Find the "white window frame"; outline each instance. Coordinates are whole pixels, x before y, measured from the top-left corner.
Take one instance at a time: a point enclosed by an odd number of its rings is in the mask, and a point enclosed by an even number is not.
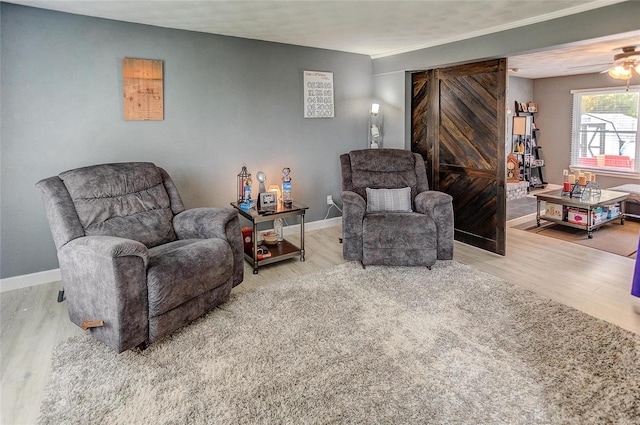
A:
[[[638,117],[638,124],[636,128],[634,170],[613,169],[600,166],[590,166],[580,165],[578,162],[580,147],[581,105],[581,95],[590,95],[612,93],[621,93],[636,92],[638,95],[640,104],[640,86],[635,85],[628,87],[614,87],[574,90],[570,92],[573,98],[572,115],[572,122],[570,146],[570,168],[591,170],[601,175],[622,176],[640,178],[640,117]]]

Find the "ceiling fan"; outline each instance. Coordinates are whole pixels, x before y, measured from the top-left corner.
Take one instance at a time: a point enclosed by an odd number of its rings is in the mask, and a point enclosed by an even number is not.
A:
[[[612,77],[617,79],[628,80],[632,78],[632,69],[640,76],[640,50],[636,50],[636,46],[627,46],[622,48],[622,53],[618,53],[614,57],[613,67],[612,67],[606,71]]]

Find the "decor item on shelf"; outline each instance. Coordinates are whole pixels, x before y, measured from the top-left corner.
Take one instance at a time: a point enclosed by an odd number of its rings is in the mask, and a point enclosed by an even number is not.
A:
[[[380,111],[380,105],[377,103],[373,103],[370,110],[369,115],[369,148],[382,148],[382,115]]]
[[[585,176],[578,170],[574,170],[574,174],[568,174],[569,170],[563,170],[564,180],[562,194],[564,196],[574,197],[578,197],[582,195],[582,190],[586,183],[580,185],[580,175]]]
[[[259,193],[263,193],[266,192],[265,184],[266,178],[265,172],[259,171],[258,172],[256,175],[256,179],[258,180],[259,184]]]
[[[282,173],[283,174],[282,181],[283,179],[282,186],[282,200],[283,206],[287,207],[291,207],[292,203],[292,197],[291,192],[292,188],[290,175],[290,168],[283,168]]]
[[[585,185],[580,184],[579,180],[573,184],[569,193],[569,197],[573,198],[576,197],[581,197]]]
[[[527,103],[523,102],[517,102],[517,111],[520,112],[528,112],[528,108]]]
[[[513,119],[513,135],[522,136],[527,135],[526,130],[526,117],[522,116],[514,116]]]
[[[506,167],[507,169],[507,182],[516,182],[520,181],[519,169],[518,158],[514,153],[510,153],[507,157],[507,163]]]
[[[248,210],[254,207],[255,203],[251,196],[251,186],[252,182],[251,178],[251,174],[247,171],[246,164],[243,164],[241,171],[238,175],[238,204],[240,208],[244,210]]]
[[[582,192],[581,197],[582,200],[593,200],[598,199],[601,195],[601,189],[598,183],[594,181],[588,181]]]
[[[241,171],[237,176],[237,201],[239,204],[243,202],[245,198],[245,193],[246,181],[251,178],[251,174],[249,174],[245,163],[244,165],[243,163]]]
[[[257,249],[257,255],[259,260],[265,259],[266,258],[270,258],[272,255],[268,248],[266,246],[262,245],[259,245]]]
[[[248,203],[251,202],[252,198],[251,197],[251,186],[252,182],[250,178],[245,181],[244,200],[244,202]]]
[[[243,244],[245,249],[251,249],[253,245],[253,231],[252,227],[248,226],[243,226],[242,228],[241,226],[241,231],[243,240]]]
[[[564,195],[569,192],[570,192],[571,188],[571,184],[569,181],[569,170],[567,169],[563,169],[563,189],[562,194]]]
[[[268,231],[262,232],[263,240],[265,244],[269,245],[273,245],[277,244],[278,240],[276,232],[273,230]]]
[[[268,189],[269,192],[276,192],[277,200],[280,200],[281,198],[281,193],[279,185],[277,185],[273,184],[275,185],[270,185]]]
[[[580,186],[585,186],[586,184],[586,178],[585,174],[581,173],[578,179],[578,183],[579,181]]]
[[[254,207],[255,206],[255,202],[253,200],[251,196],[251,186],[252,182],[250,177],[245,182],[244,199],[240,206],[244,209],[246,210]]]
[[[263,192],[259,194],[258,203],[259,209],[259,213],[262,214],[269,212],[275,212],[277,205],[277,193],[273,192]]]
[[[278,218],[274,220],[274,230],[276,234],[277,240],[279,242],[283,241],[283,220],[280,218]]]

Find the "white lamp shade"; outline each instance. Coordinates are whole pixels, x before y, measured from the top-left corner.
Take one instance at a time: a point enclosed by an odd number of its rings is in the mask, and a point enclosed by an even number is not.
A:
[[[627,80],[631,78],[632,76],[632,70],[630,66],[620,65],[617,66],[613,68],[611,68],[608,72],[608,73],[612,78],[619,79]]]

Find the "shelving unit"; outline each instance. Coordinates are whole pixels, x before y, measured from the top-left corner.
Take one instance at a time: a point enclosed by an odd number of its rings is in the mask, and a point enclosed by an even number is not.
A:
[[[543,174],[544,160],[542,157],[542,147],[538,146],[533,146],[531,156],[531,166],[530,177],[529,181],[530,187],[539,188],[544,188],[548,183],[544,181]]]
[[[544,160],[542,156],[541,147],[537,145],[539,130],[535,124],[535,114],[538,110],[536,104],[532,102],[526,104],[515,101],[515,103],[512,132],[512,151],[518,158],[520,179],[528,183],[528,188],[544,188],[547,184],[543,177]]]

